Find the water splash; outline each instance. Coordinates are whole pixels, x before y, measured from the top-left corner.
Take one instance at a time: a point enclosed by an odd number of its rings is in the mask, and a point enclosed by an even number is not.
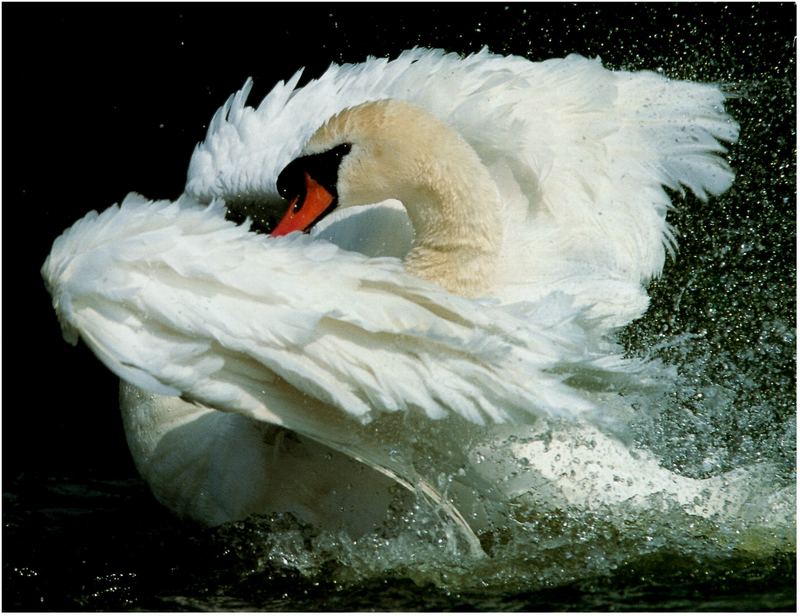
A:
[[[463,515],[481,529],[478,535],[484,554],[475,554],[462,540],[458,525],[420,493],[413,497],[398,487],[395,502],[380,530],[353,539],[344,533],[320,533],[288,517],[256,518],[220,529],[220,539],[255,558],[261,571],[288,569],[310,580],[334,580],[342,588],[376,579],[409,579],[422,586],[434,585],[450,592],[467,593],[489,588],[504,593],[553,588],[618,575],[633,564],[680,561],[686,574],[740,560],[763,561],[795,553],[795,493],[792,469],[781,463],[781,455],[767,455],[756,445],[746,453],[721,439],[718,422],[730,412],[738,391],[753,384],[745,379],[714,386],[671,372],[675,389],[627,396],[637,410],[628,432],[629,443],[595,426],[578,426],[570,422],[541,424],[521,434],[516,427],[482,442],[479,435],[455,439],[466,446],[448,472],[439,472],[436,491],[456,503],[473,503]],[[696,336],[683,336],[652,352],[682,353],[686,358],[679,371],[710,370],[716,364],[698,350]],[[423,473],[449,466],[420,452],[417,464]],[[473,487],[480,476],[494,478],[493,489],[477,493]],[[442,422],[435,427],[447,431]]]

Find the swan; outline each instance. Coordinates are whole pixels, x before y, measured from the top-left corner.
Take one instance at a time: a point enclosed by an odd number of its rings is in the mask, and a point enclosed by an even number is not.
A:
[[[157,498],[177,513],[213,525],[259,513],[287,510],[308,523],[358,534],[374,529],[398,501],[421,494],[453,520],[474,552],[482,551],[476,534],[493,522],[492,502],[524,497],[539,507],[597,507],[667,495],[693,515],[713,516],[743,502],[729,478],[691,479],[662,468],[652,454],[628,448],[609,426],[632,409],[619,394],[668,386],[668,368],[621,356],[612,332],[642,315],[649,304],[645,284],[659,274],[676,241],[664,218],[671,204],[666,188],[707,198],[729,188],[734,175],[722,156],[738,135],[738,126],[724,111],[725,94],[715,85],[670,80],[653,72],[611,71],[579,55],[539,62],[482,51],[466,57],[416,48],[390,60],[372,58],[358,65],[333,65],[319,78],[298,89],[301,72],[277,84],[256,108],[247,105],[251,80],[219,109],[190,160],[185,193],[175,201],[150,201],[134,193],[101,214],[92,211],[56,240],[42,272],[67,341],[82,339],[121,380],[120,404],[132,457]],[[561,462],[567,450],[581,459]],[[254,233],[243,220],[271,234]]]

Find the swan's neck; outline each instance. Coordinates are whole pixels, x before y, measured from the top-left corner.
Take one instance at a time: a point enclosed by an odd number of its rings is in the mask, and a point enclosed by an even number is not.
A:
[[[467,296],[477,296],[487,291],[495,277],[502,237],[499,192],[487,170],[471,147],[454,134],[455,140],[448,140],[434,153],[419,163],[415,181],[401,197],[415,231],[415,243],[404,261],[408,271],[423,278],[436,282],[452,292]]]
[[[345,110],[329,119],[311,138],[307,147],[308,153],[322,152],[342,143],[353,143],[352,153],[344,158],[339,168],[338,194],[342,205],[360,205],[397,197],[406,207],[415,232],[415,244],[405,260],[406,268],[414,274],[438,283],[452,292],[470,296],[480,295],[491,288],[502,240],[500,197],[496,185],[474,149],[452,128],[422,108],[397,100],[369,101]]]

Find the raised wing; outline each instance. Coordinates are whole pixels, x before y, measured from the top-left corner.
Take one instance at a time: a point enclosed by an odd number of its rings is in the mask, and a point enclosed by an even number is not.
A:
[[[701,198],[727,190],[733,178],[720,141],[735,142],[739,128],[724,111],[725,95],[718,86],[671,80],[652,72],[609,71],[598,61],[576,56],[534,63],[519,57],[497,56],[484,50],[464,58],[437,50],[413,49],[390,61],[372,58],[359,65],[331,66],[321,77],[296,90],[300,72],[287,83],[280,82],[256,109],[245,105],[251,82],[228,100],[211,121],[206,139],[193,153],[187,181],[187,193],[206,203],[216,196],[280,201],[274,185],[279,171],[298,154],[315,129],[339,110],[371,99],[396,98],[422,106],[455,127],[474,148],[492,172],[505,199],[507,230],[505,277],[498,279],[496,296],[506,302],[535,297],[559,288],[582,298],[586,306],[619,297],[622,305],[607,307],[619,317],[609,321],[617,325],[641,315],[648,303],[640,285],[662,271],[666,249],[671,250],[675,239],[664,218],[671,202],[663,186],[679,191],[686,186]],[[381,228],[371,227],[371,237],[381,237]],[[391,226],[382,235],[391,238]]]
[[[599,63],[575,55],[531,65],[524,75],[526,93],[510,115],[518,125],[517,166],[514,171],[523,193],[529,196],[528,215],[533,217],[524,237],[517,240],[551,269],[578,263],[604,269],[612,276],[619,276],[640,284],[661,273],[667,248],[671,250],[675,240],[664,218],[672,202],[663,187],[681,192],[685,186],[702,199],[724,192],[732,183],[734,175],[722,155],[727,151],[720,141],[735,142],[738,136],[738,126],[724,111],[725,94],[715,85],[670,80],[654,72],[612,72]],[[525,185],[524,164],[531,171],[530,183]]]

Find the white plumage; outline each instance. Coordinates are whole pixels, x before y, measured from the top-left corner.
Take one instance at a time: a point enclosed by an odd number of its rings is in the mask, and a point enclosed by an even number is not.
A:
[[[736,142],[739,127],[724,111],[725,94],[714,85],[672,81],[653,72],[610,72],[598,62],[575,55],[536,63],[517,57],[502,57],[483,51],[465,58],[435,50],[414,49],[391,61],[376,58],[359,65],[332,66],[322,77],[295,91],[300,71],[287,84],[279,83],[256,109],[245,106],[251,82],[227,101],[211,121],[205,141],[197,147],[190,162],[186,193],[205,203],[216,197],[258,197],[279,200],[275,185],[278,173],[297,155],[322,121],[345,108],[370,100],[392,98],[418,104],[451,126],[474,148],[491,172],[503,196],[507,214],[504,262],[512,266],[491,294],[505,302],[536,299],[558,287],[565,289],[583,305],[612,304],[596,311],[612,325],[622,325],[642,315],[649,302],[642,286],[661,272],[667,248],[675,242],[664,216],[671,204],[663,186],[679,191],[685,186],[701,198],[726,191],[734,176],[720,153],[726,152],[721,141]]]
[[[298,428],[295,408],[280,413],[263,410],[278,404],[282,388],[290,387],[363,422],[383,412],[421,412],[436,420],[453,412],[476,424],[522,420],[537,412],[566,416],[588,410],[593,406],[560,381],[579,370],[630,370],[631,363],[601,352],[606,345],[588,335],[568,297],[556,295],[543,302],[508,309],[493,303],[465,300],[404,272],[396,258],[370,258],[300,234],[271,239],[225,220],[223,206],[217,202],[205,208],[187,198],[174,202],[151,203],[132,194],[120,206],[84,218],[56,242],[44,269],[59,314],[115,372],[125,379],[162,394],[187,396],[194,400],[250,413],[274,424]],[[214,376],[225,372],[227,381]]]
[[[250,81],[217,112],[190,163],[185,195],[175,203],[152,203],[134,195],[102,214],[88,214],[57,240],[42,271],[68,340],[83,339],[112,371],[139,388],[123,387],[123,410],[133,458],[159,498],[181,514],[216,523],[257,511],[290,510],[315,523],[364,530],[386,509],[388,477],[432,496],[469,532],[459,510],[471,506],[463,494],[455,507],[439,494],[429,468],[420,471],[419,452],[446,457],[441,451],[492,438],[493,423],[535,424],[535,419],[588,417],[601,424],[614,409],[615,390],[648,386],[651,368],[620,357],[607,332],[641,315],[648,304],[643,284],[660,272],[673,238],[664,218],[671,203],[663,188],[687,187],[701,198],[724,191],[732,180],[719,140],[736,141],[738,127],[723,111],[724,94],[715,86],[671,81],[653,73],[610,72],[599,63],[576,56],[538,63],[483,52],[464,58],[436,51],[412,50],[391,61],[372,59],[361,65],[332,66],[321,78],[295,90],[300,74],[274,88],[256,109],[246,106]],[[394,98],[420,106],[455,130],[474,149],[500,192],[504,225],[498,274],[484,298],[462,298],[404,271],[402,260],[415,240],[403,207],[393,201],[335,212],[308,235],[267,238],[225,220],[221,199],[279,201],[275,179],[327,118],[360,102]],[[648,494],[664,484],[696,497],[704,484],[674,476],[654,478],[652,468],[631,458],[628,472]],[[460,473],[468,489],[498,480],[486,466]],[[432,428],[443,441],[420,443],[424,423],[452,426],[451,438]],[[292,446],[269,440],[270,426],[281,426],[299,435]],[[366,463],[356,487],[352,488],[353,459]],[[542,465],[555,463],[537,450]],[[469,450],[452,455],[467,460]]]

